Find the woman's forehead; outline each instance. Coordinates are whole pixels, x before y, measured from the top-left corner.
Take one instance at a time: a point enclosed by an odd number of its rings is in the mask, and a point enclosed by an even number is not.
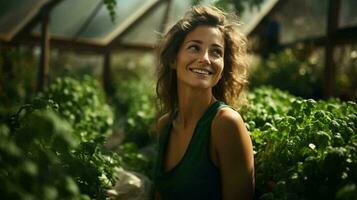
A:
[[[219,46],[224,47],[224,35],[221,30],[218,27],[203,25],[197,27],[187,34],[185,38],[184,43],[186,43],[191,41],[205,43],[210,43],[215,44]]]

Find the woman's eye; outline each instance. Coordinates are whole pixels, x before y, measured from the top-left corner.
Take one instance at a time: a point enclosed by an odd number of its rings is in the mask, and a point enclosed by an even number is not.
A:
[[[194,52],[198,52],[199,51],[199,47],[196,45],[192,45],[188,47],[189,50]]]
[[[220,49],[213,49],[212,52],[213,55],[217,57],[221,57],[223,53],[222,52]]]

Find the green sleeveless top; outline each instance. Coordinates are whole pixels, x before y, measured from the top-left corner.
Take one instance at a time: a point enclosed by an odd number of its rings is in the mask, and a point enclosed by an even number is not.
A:
[[[197,124],[194,130],[193,135],[185,153],[177,165],[172,169],[166,172],[164,168],[164,159],[167,146],[172,127],[172,123],[171,122],[162,128],[160,135],[158,149],[158,155],[156,163],[154,178],[156,190],[160,193],[162,200],[197,200],[201,199],[210,200],[217,200],[222,199],[221,182],[220,170],[214,165],[211,159],[210,149],[211,127],[212,121],[220,107],[226,107],[227,105],[220,101],[215,101],[205,112]]]

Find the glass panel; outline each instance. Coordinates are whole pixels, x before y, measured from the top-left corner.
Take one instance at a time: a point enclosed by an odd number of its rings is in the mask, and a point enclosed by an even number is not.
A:
[[[328,0],[290,0],[285,3],[274,15],[275,18],[280,25],[280,43],[287,43],[295,41],[301,39],[303,39],[325,35],[326,31],[326,22],[327,4]]]
[[[162,4],[161,7],[153,11],[154,14],[152,14],[136,28],[124,37],[124,43],[136,43],[151,44],[159,38],[160,34],[168,32],[165,30],[161,33],[160,27],[163,20],[162,18],[166,9],[167,4]],[[185,13],[190,9],[191,5],[191,1],[173,0],[170,15],[166,29],[170,29],[173,24],[177,22],[177,20],[184,16]],[[247,22],[260,11],[258,8],[251,9],[247,8],[244,13],[244,20]],[[263,4],[262,7],[268,7],[274,4],[270,3],[268,4],[268,0],[263,0]],[[202,4],[213,4],[214,1],[210,0],[204,0]],[[275,2],[278,0],[272,0]]]
[[[142,0],[133,0],[129,1],[117,1],[116,12],[116,19],[113,23],[111,20],[108,11],[106,7],[103,7],[98,13],[89,25],[80,36],[80,37],[84,38],[99,39],[106,36],[112,32],[126,20],[127,20],[129,16],[137,11],[140,7],[144,6],[148,3],[150,3],[154,1],[155,0],[146,0],[144,4]],[[111,41],[106,41],[109,42]]]
[[[165,11],[166,11],[167,5],[166,3],[162,3],[160,6],[155,9],[146,17],[135,26],[128,34],[124,35],[123,39],[123,43],[129,43],[154,45],[159,37],[159,34]]]
[[[171,10],[170,16],[166,27],[167,29],[167,30],[173,26],[181,17],[183,17],[186,12],[187,11],[188,11],[191,6],[191,2],[190,0],[186,1],[178,0],[170,0],[172,1]],[[165,30],[164,32],[166,32]]]
[[[56,36],[66,37],[71,38],[75,36],[78,31],[82,26],[101,1],[102,0],[76,0],[74,1],[64,0],[55,7],[51,13],[49,27],[50,33]],[[40,25],[37,25],[34,30],[35,34],[40,32]]]
[[[29,21],[37,12],[41,7],[48,0],[25,0],[27,1],[19,0],[12,0],[10,1],[1,1],[0,4],[0,39],[4,38],[5,39],[9,39],[18,31],[25,25],[25,23]]]
[[[242,12],[238,11],[238,15],[239,19],[242,24],[242,30],[245,34],[249,34],[258,24],[266,15],[276,4],[279,0],[262,0],[262,2],[259,6],[251,7],[246,2],[244,5],[244,11]]]
[[[344,28],[346,27],[357,26],[357,1],[355,0],[341,0],[341,6],[339,23],[339,27]]]

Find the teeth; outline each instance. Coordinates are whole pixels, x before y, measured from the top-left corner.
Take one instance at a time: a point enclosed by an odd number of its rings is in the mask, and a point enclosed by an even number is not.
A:
[[[191,71],[195,72],[196,73],[208,75],[210,74],[210,72],[205,70],[199,69],[192,69]]]

